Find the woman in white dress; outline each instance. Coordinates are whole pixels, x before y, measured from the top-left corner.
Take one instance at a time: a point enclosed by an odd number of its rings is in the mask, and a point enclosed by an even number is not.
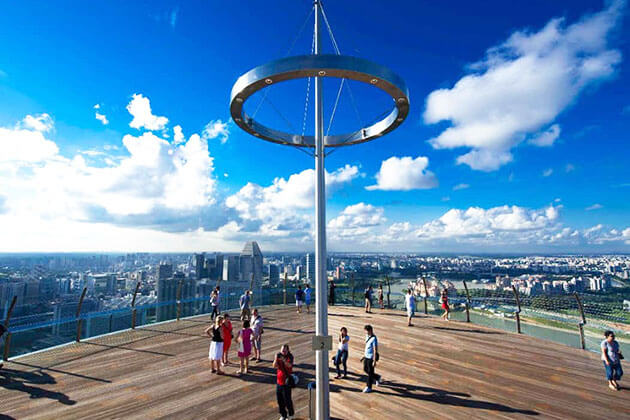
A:
[[[223,325],[224,320],[223,316],[216,317],[214,325],[213,325],[205,330],[206,335],[212,338],[209,350],[209,357],[211,364],[211,372],[220,375],[224,374],[220,367],[220,363],[222,359],[224,341],[222,323]]]

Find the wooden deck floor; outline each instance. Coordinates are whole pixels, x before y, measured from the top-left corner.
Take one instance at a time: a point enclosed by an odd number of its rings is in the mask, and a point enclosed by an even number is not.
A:
[[[616,393],[606,387],[598,355],[542,340],[459,322],[447,322],[431,317],[418,317],[413,328],[408,328],[402,312],[386,311],[366,314],[359,308],[332,307],[328,326],[335,336],[341,325],[348,327],[350,334],[349,380],[335,380],[331,369],[331,416],[344,419],[491,418],[615,418],[630,418],[630,387]],[[264,362],[252,367],[252,374],[240,377],[211,375],[207,359],[208,339],[202,336],[208,316],[124,332],[23,357],[7,363],[0,373],[0,413],[7,418],[94,418],[277,419],[274,370],[269,362],[281,343],[288,342],[296,359],[296,370],[301,378],[300,386],[293,392],[297,418],[307,418],[308,397],[305,384],[314,378],[314,355],[310,348],[314,325],[314,315],[297,315],[292,308],[264,308],[262,313],[266,321],[263,349]],[[376,369],[387,380],[371,394],[361,394],[364,378],[359,360],[363,346],[363,325],[367,323],[373,324],[380,343],[381,362]],[[237,368],[233,366],[226,369],[232,374]]]

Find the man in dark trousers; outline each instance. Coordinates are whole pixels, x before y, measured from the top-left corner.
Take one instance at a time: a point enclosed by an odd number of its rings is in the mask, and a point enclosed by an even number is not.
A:
[[[330,283],[329,301],[329,305],[334,306],[335,298],[335,287],[336,287],[333,280],[331,280]]]

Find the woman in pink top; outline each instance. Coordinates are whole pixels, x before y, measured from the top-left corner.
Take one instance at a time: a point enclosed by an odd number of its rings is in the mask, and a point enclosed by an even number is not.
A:
[[[237,354],[240,360],[240,369],[236,372],[237,374],[248,373],[249,357],[251,353],[252,346],[251,341],[253,333],[252,329],[250,328],[250,324],[249,320],[244,320],[242,329],[239,332],[236,340],[239,344],[239,348]]]

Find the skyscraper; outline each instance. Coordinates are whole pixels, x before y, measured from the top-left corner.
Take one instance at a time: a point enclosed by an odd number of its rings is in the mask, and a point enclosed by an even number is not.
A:
[[[306,256],[306,278],[309,283],[310,283],[314,282],[315,278],[315,257],[314,253],[307,253]]]
[[[206,278],[207,276],[205,265],[205,253],[199,253],[201,254],[196,254],[194,255],[194,259],[196,278],[199,279]]]
[[[279,275],[279,269],[278,265],[273,264],[269,264],[268,274],[269,276],[269,281],[270,285],[274,285],[278,284],[280,278]]]
[[[263,271],[263,258],[262,253],[256,241],[246,243],[240,257],[240,279],[243,281],[250,281],[253,275],[254,284],[259,285],[262,283]]]
[[[223,257],[223,281],[227,281],[233,283],[231,282],[239,281],[239,264],[240,258],[237,254],[236,256],[227,256]]]

